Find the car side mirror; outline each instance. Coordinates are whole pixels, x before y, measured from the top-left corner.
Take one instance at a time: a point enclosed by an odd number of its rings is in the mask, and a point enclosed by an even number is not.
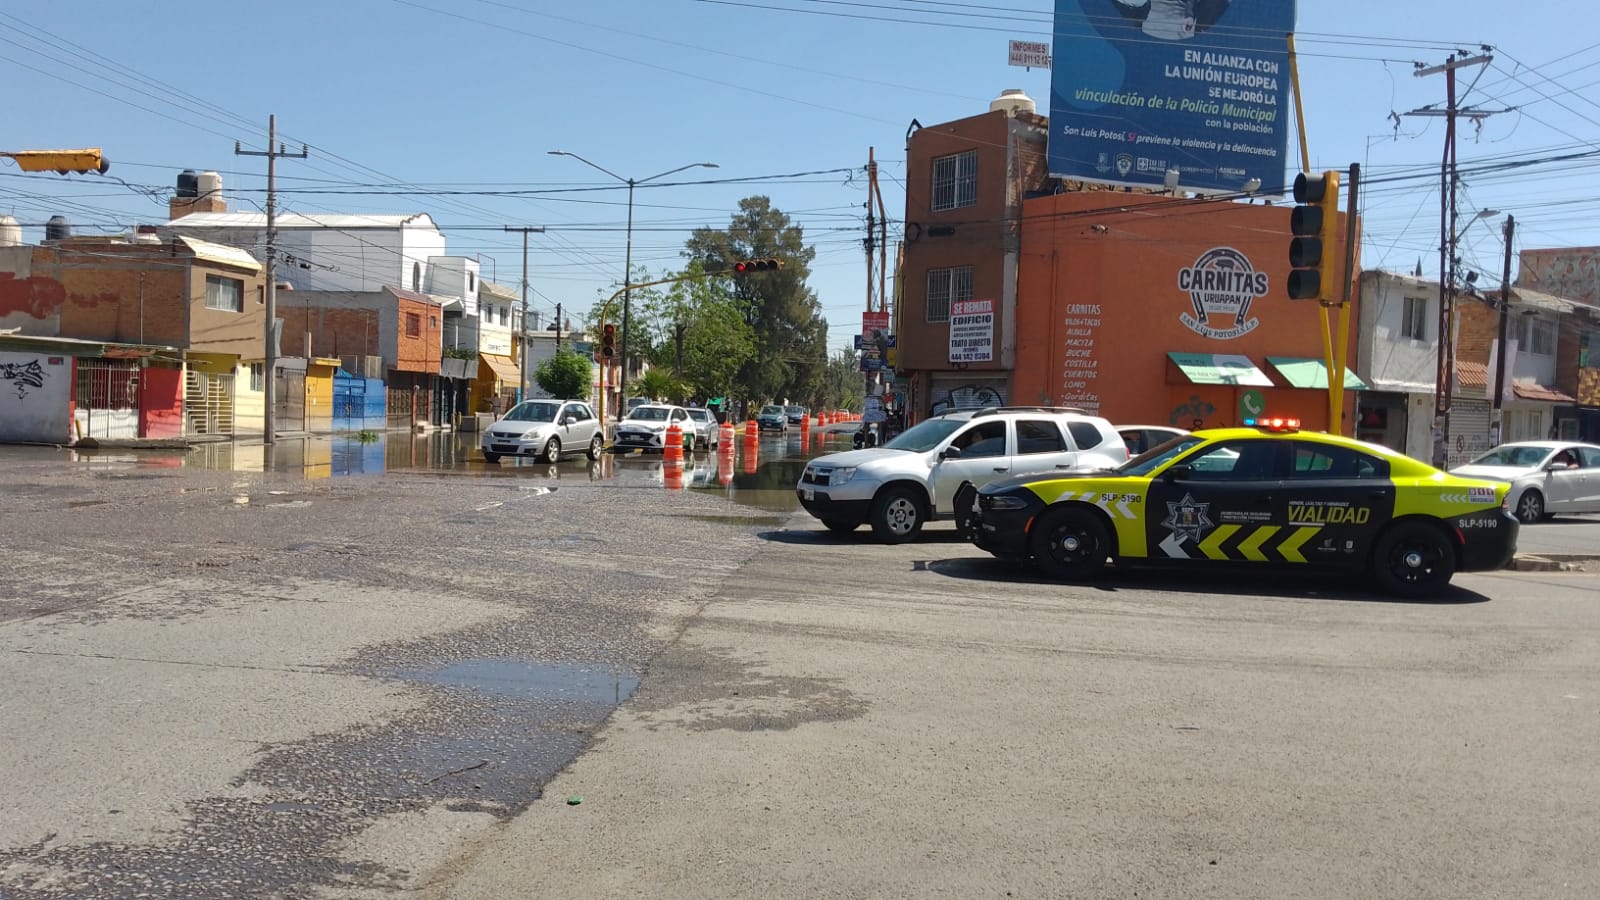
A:
[[[1161,476],[1166,480],[1176,480],[1187,479],[1192,475],[1193,471],[1191,466],[1187,464],[1180,464],[1169,467]]]
[[[940,459],[957,459],[962,456],[962,452],[961,448],[954,446],[950,446],[941,452]]]

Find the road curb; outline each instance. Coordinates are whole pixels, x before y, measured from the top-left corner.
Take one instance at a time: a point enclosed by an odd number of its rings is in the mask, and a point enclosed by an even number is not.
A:
[[[1578,554],[1517,554],[1508,565],[1509,569],[1517,571],[1543,572],[1556,571],[1584,571],[1583,563],[1596,559],[1596,557]]]

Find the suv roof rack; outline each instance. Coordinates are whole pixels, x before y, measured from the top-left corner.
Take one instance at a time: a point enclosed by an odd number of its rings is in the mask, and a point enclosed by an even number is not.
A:
[[[976,410],[972,414],[972,418],[1011,412],[1040,412],[1086,414],[1085,409],[1074,407],[1027,406],[1002,406],[1000,407],[988,407]]]

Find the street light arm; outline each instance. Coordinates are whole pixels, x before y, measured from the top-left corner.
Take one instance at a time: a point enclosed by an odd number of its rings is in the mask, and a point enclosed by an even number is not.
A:
[[[683,166],[642,179],[632,182],[635,184],[640,184],[693,168],[719,168],[718,164],[709,162],[701,162]]]
[[[549,155],[566,156],[577,160],[593,168],[606,174],[616,180],[625,184],[630,182],[630,179],[625,178],[583,157],[571,152],[558,150],[547,151]]]

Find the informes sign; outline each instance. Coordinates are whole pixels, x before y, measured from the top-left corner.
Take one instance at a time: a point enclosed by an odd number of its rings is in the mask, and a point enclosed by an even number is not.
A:
[[[1096,182],[1158,188],[1165,185],[1168,170],[1176,170],[1178,186],[1194,190],[1239,191],[1256,178],[1263,194],[1283,193],[1290,111],[1287,39],[1295,24],[1295,0],[1056,0],[1048,156],[1051,175]]]
[[[1047,69],[1051,67],[1051,49],[1049,43],[1012,40],[1009,43],[1008,64],[1012,66],[1031,68],[1043,68]]]
[[[979,300],[957,301],[952,303],[949,327],[949,362],[988,362],[993,360],[994,302],[991,298]]]

